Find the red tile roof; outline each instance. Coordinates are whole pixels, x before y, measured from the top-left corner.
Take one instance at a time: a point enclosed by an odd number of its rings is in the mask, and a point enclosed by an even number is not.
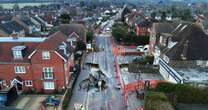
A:
[[[41,42],[31,42],[25,41],[19,42],[21,41],[15,42],[16,41],[10,42],[0,42],[0,63],[18,63],[25,62],[23,63],[28,63],[31,61],[28,58],[28,56],[32,54],[35,50],[46,50],[51,51],[49,50],[56,51],[61,55],[61,56],[67,60],[67,59],[72,51],[71,52],[69,44],[66,41],[67,37],[61,32],[56,32],[48,37],[48,38]],[[19,60],[17,60],[13,58],[12,48],[16,46],[22,46],[20,45],[26,46],[26,48],[23,53],[24,54],[23,59]],[[62,44],[66,44],[67,54],[65,53],[61,50],[59,48],[60,45],[64,45]]]
[[[67,37],[61,32],[59,31],[51,35],[43,42],[38,46],[38,49],[45,50],[55,50],[59,45],[60,44],[64,41],[66,41]]]
[[[0,44],[0,62],[5,62],[3,63],[9,62],[13,62],[11,63],[18,62],[27,62],[30,61],[26,58],[31,54],[29,53],[32,53],[40,43],[34,42],[4,42],[6,43],[2,42]],[[12,52],[12,48],[15,46],[19,46],[22,45],[26,46],[25,54],[23,59],[19,60],[14,60]]]

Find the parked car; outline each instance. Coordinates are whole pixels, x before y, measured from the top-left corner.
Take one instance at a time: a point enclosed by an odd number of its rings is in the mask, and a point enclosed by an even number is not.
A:
[[[149,45],[145,45],[143,48],[143,52],[148,52],[149,50]]]
[[[56,97],[53,96],[48,96],[44,101],[44,103],[47,107],[49,105],[56,106],[60,104],[60,101],[54,98]]]
[[[136,50],[142,52],[143,52],[143,50],[144,46],[140,45],[141,46],[137,46]]]
[[[110,32],[110,28],[106,28],[106,32]]]
[[[5,88],[1,90],[0,91],[0,104],[2,105],[6,105],[6,106],[10,105],[13,101],[17,99],[18,96],[17,91],[15,87],[8,87],[10,88]]]
[[[149,45],[144,45],[146,46],[137,46],[136,50],[137,48],[137,51],[144,52],[148,52],[149,50]]]
[[[121,85],[117,85],[113,88],[120,90],[121,89]]]

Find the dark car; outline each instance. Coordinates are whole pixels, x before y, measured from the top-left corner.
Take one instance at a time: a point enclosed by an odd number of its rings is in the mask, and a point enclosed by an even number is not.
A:
[[[17,91],[15,87],[10,87],[12,88],[7,88],[0,90],[0,104],[2,105],[6,105],[6,106],[10,105],[13,101],[17,99],[18,96]]]

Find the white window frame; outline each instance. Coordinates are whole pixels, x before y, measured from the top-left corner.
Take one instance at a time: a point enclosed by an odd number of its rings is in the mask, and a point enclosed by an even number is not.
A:
[[[50,59],[50,52],[48,51],[43,51],[42,54],[42,59]]]
[[[45,82],[43,83],[44,89],[49,90],[54,90],[55,88],[55,83],[53,82]]]
[[[18,59],[22,58],[22,52],[19,50],[13,50],[13,55],[14,59]]]
[[[53,68],[51,67],[43,67],[44,80],[45,79],[53,79]]]
[[[15,73],[19,74],[24,73],[26,73],[26,70],[25,66],[14,66],[14,69]]]
[[[33,86],[33,84],[32,80],[25,80],[25,86],[29,87]]]

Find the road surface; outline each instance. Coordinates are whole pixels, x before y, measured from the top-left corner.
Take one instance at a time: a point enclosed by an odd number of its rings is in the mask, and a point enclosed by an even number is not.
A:
[[[73,110],[73,105],[76,103],[82,103],[85,107],[86,110],[124,110],[125,104],[124,106],[123,97],[121,93],[121,90],[115,89],[116,84],[117,86],[117,80],[116,82],[115,76],[114,59],[112,49],[112,39],[110,36],[106,35],[98,34],[96,37],[96,45],[101,48],[103,48],[103,51],[88,54],[86,58],[86,63],[90,63],[99,64],[99,67],[102,72],[106,75],[108,80],[107,83],[108,88],[98,93],[96,89],[92,89],[89,91],[88,92],[84,90],[78,90],[79,88],[79,84],[83,79],[87,78],[91,70],[88,66],[85,65],[85,69],[81,71],[80,75],[75,85],[75,87],[73,91],[73,95],[69,105],[69,110]]]

